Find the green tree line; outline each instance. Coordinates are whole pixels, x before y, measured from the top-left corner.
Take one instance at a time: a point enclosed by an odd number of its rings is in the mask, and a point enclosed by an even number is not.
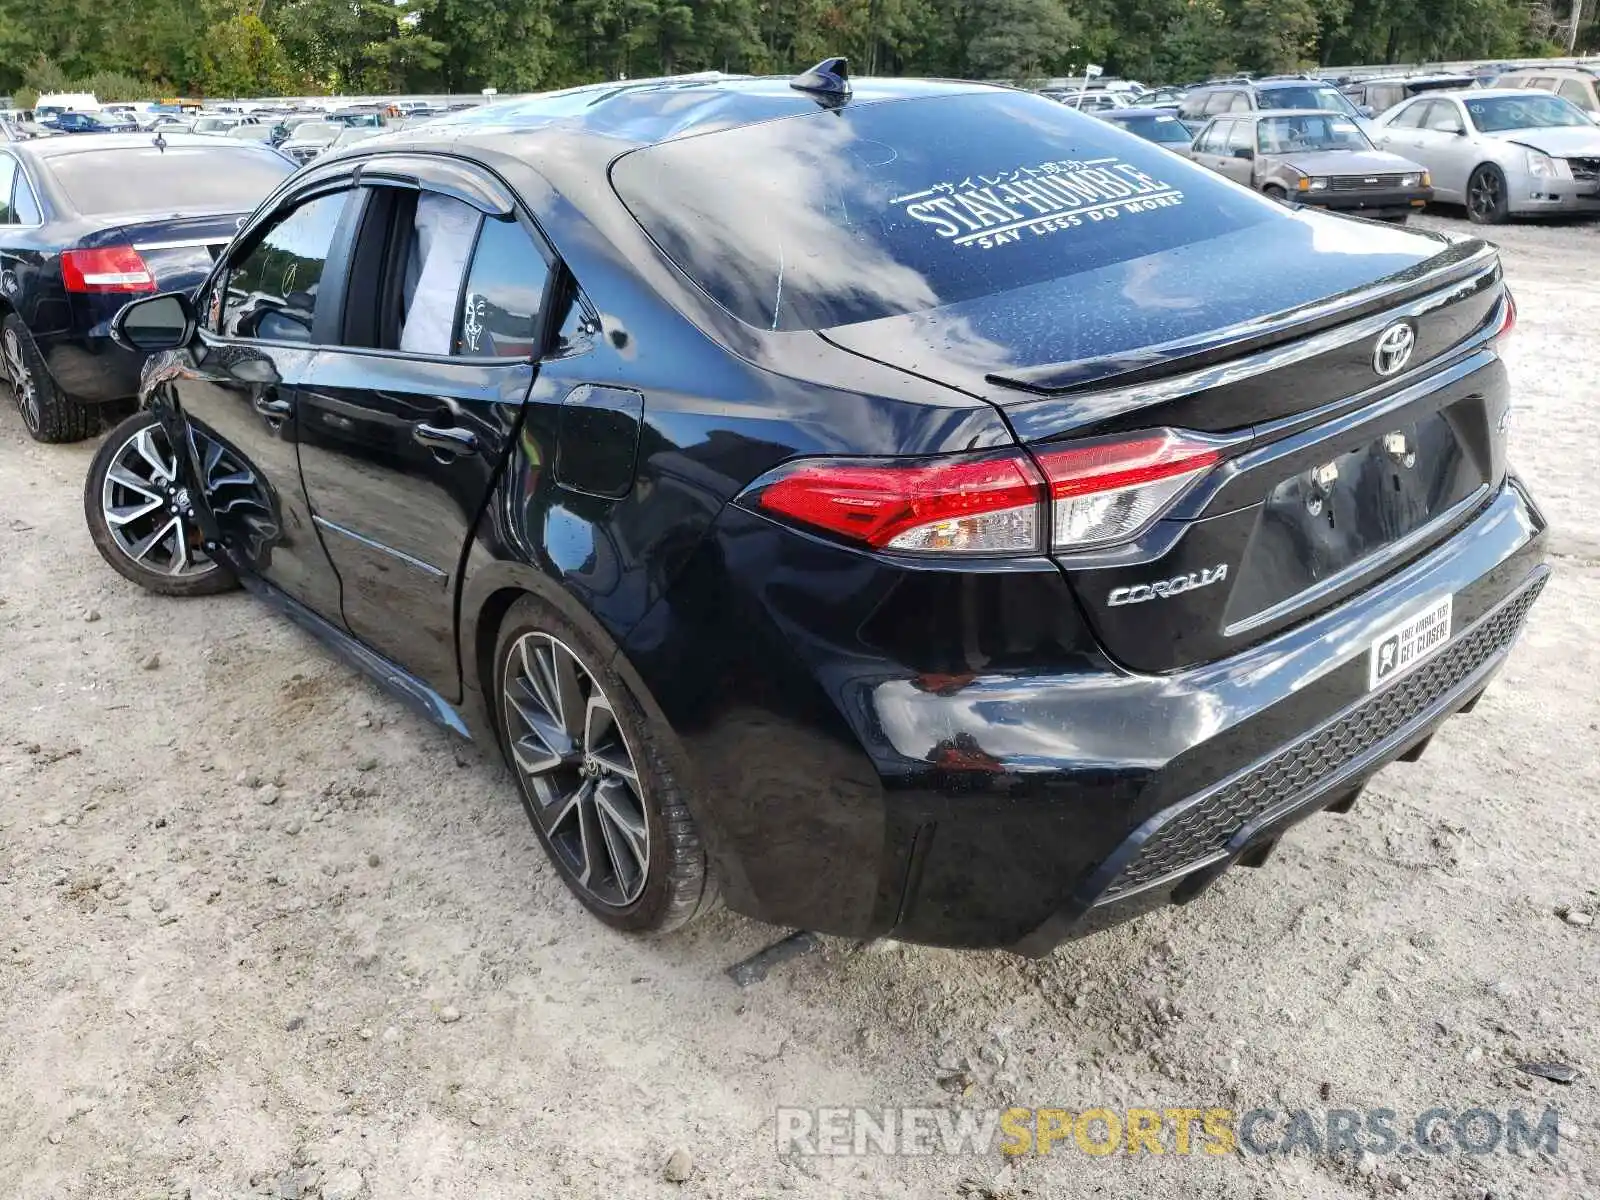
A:
[[[1575,2],[1580,6],[1578,48],[1600,45],[1594,0],[120,0],[0,0],[0,91],[93,90],[102,101],[178,94],[214,97],[279,94],[528,91],[599,80],[693,71],[790,72],[832,54],[847,54],[857,73],[1020,79],[1068,75],[1092,60],[1119,74],[1153,81],[1180,81],[1231,70],[1278,71],[1320,64],[1422,61],[1563,53]]]

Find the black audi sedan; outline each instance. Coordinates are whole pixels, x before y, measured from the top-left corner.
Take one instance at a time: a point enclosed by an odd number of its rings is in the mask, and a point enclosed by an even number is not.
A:
[[[153,592],[185,596],[244,584],[448,729],[499,745],[553,866],[588,909],[623,930],[673,928],[719,900],[766,921],[824,932],[1036,952],[1156,904],[1192,898],[1232,864],[1258,865],[1289,826],[1319,809],[1343,812],[1391,759],[1417,757],[1445,717],[1473,706],[1506,656],[1545,580],[1545,521],[1505,458],[1509,392],[1500,350],[1515,316],[1493,248],[1275,204],[1108,124],[1026,92],[974,83],[850,79],[836,60],[796,78],[698,78],[610,84],[497,105],[367,142],[301,170],[257,210],[199,292],[138,300],[119,316],[119,337],[154,354],[143,379],[146,408],[108,436],[85,482],[88,526],[109,565]]]
[[[0,143],[0,364],[31,437],[44,442],[78,441],[99,429],[101,406],[137,397],[142,355],[113,343],[110,322],[131,296],[190,288],[202,282],[242,221],[294,168],[294,164],[269,148],[174,134],[86,136]]]

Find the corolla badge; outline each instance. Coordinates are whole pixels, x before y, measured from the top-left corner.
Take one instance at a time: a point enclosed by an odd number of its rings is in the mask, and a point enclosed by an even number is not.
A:
[[[1156,582],[1115,588],[1107,596],[1107,606],[1118,606],[1140,603],[1155,599],[1163,599],[1223,581],[1227,576],[1227,564],[1219,564],[1214,567]]]
[[[1373,357],[1373,369],[1381,376],[1391,376],[1403,369],[1409,360],[1414,349],[1416,336],[1413,327],[1404,321],[1387,327],[1377,339]]]

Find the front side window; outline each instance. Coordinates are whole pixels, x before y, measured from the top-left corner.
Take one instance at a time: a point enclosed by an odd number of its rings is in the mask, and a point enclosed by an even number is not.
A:
[[[325,270],[335,233],[351,193],[338,192],[308,200],[274,223],[242,257],[229,264],[221,297],[220,331],[224,336],[285,342],[310,342]]]
[[[513,218],[484,218],[465,289],[456,353],[468,357],[498,358],[535,356],[539,351],[540,310],[550,271],[548,262],[527,232]]]
[[[1252,143],[1252,122],[1242,120],[1234,122],[1225,147],[1227,153],[1232,154],[1240,149],[1250,147]]]

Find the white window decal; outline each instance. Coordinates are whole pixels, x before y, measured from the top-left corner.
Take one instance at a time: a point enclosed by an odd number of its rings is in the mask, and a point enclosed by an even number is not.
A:
[[[465,301],[462,328],[462,335],[469,352],[478,353],[481,348],[481,341],[484,330],[485,302],[482,296],[469,292]]]
[[[1183,204],[1183,191],[1114,156],[1096,159],[1055,161],[946,182],[895,198],[891,203],[904,206],[906,216],[931,226],[938,236],[956,246],[989,249],[1021,241],[1024,235],[1046,236],[1072,227]]]

